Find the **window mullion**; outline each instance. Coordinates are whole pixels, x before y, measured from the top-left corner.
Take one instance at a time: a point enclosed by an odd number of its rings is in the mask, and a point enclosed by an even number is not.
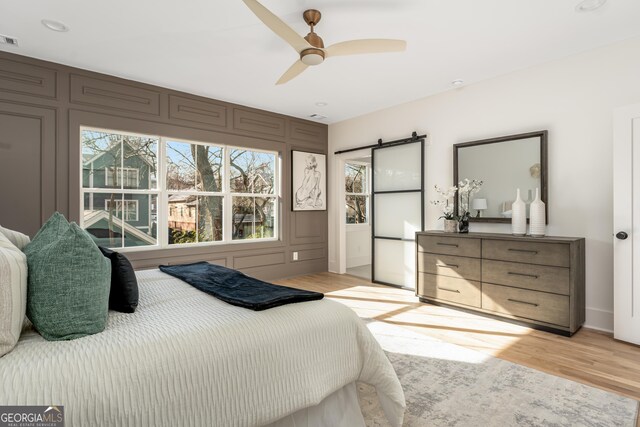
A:
[[[160,138],[158,150],[158,172],[157,183],[159,194],[157,200],[157,234],[158,242],[160,247],[168,247],[169,243],[168,238],[168,193],[166,181],[166,138]]]
[[[223,156],[224,160],[223,165],[223,221],[223,242],[232,242],[233,224],[234,219],[233,216],[233,197],[230,186],[230,172],[231,174],[230,161],[231,150],[228,146],[223,149]]]

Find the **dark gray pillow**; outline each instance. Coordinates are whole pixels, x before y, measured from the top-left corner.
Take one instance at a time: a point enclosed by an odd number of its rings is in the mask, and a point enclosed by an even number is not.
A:
[[[109,309],[125,313],[134,313],[137,307],[139,298],[138,284],[135,272],[129,260],[121,253],[100,246],[99,248],[103,255],[111,261],[111,280],[109,300]]]

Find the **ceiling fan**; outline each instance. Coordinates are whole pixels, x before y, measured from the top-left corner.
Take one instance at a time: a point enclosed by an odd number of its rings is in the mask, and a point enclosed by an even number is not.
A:
[[[256,0],[243,0],[255,15],[269,28],[294,48],[300,57],[280,78],[275,84],[278,85],[286,83],[301,74],[308,66],[319,65],[328,57],[373,53],[399,52],[406,50],[406,41],[389,39],[370,39],[354,40],[337,43],[325,48],[322,38],[314,32],[314,28],[321,19],[320,11],[313,9],[306,10],[303,14],[304,21],[310,26],[310,31],[304,38]]]

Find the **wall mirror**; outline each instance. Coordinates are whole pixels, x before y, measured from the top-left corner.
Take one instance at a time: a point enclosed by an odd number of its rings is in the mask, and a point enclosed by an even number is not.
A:
[[[511,222],[511,205],[515,201],[517,189],[520,189],[521,198],[527,203],[527,222],[529,217],[529,205],[535,198],[536,187],[540,192],[540,197],[546,206],[548,223],[547,135],[548,131],[535,132],[454,144],[454,185],[464,179],[484,181],[480,191],[473,195],[469,203],[472,221],[481,222]],[[456,200],[456,213],[459,208]]]

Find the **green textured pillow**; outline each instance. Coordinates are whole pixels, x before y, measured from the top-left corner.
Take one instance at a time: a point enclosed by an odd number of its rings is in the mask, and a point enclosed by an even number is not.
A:
[[[63,215],[58,212],[55,212],[40,229],[29,244],[24,247],[23,251],[28,257],[30,253],[37,252],[46,246],[60,238],[69,228],[69,223]]]
[[[27,315],[40,334],[47,340],[71,340],[103,331],[107,323],[111,268],[109,260],[104,257],[89,235],[74,223],[71,223],[65,233],[56,240],[36,250],[31,245],[37,242],[40,231],[28,248],[32,248],[27,254],[28,270]]]

